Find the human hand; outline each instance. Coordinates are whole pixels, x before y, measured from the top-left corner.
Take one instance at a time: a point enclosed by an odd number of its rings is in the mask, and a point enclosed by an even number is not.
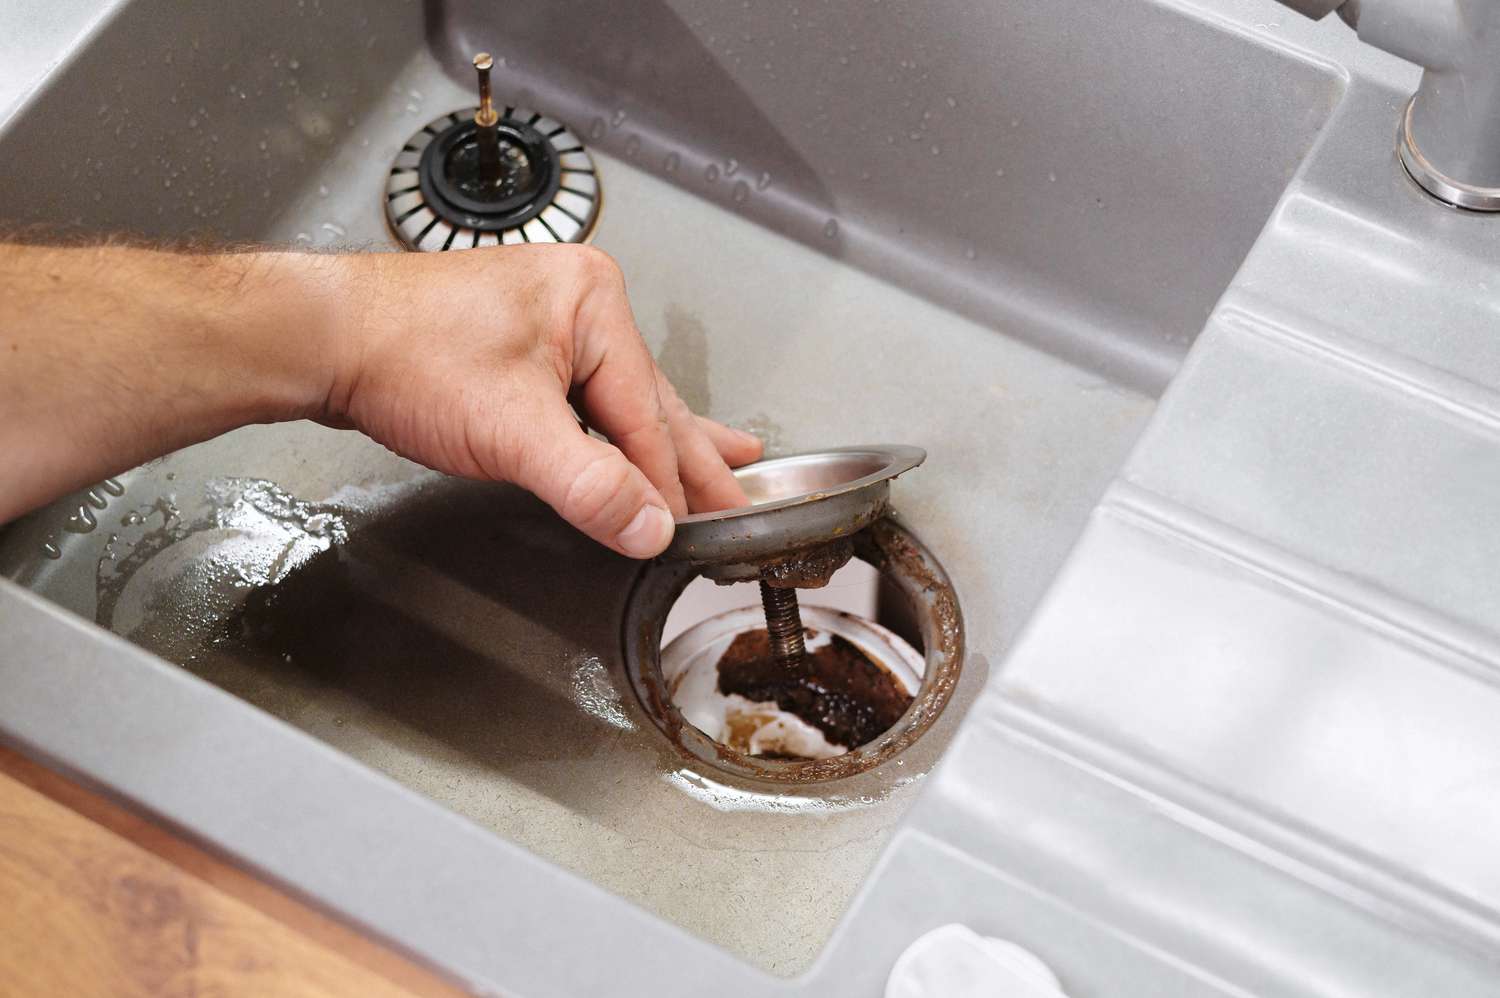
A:
[[[674,516],[744,505],[748,501],[729,469],[760,457],[761,441],[692,413],[657,367],[635,327],[619,269],[605,253],[582,245],[522,245],[438,255],[378,254],[338,257],[347,316],[337,330],[326,402],[315,418],[357,428],[401,455],[454,475],[514,482],[539,496],[579,530],[622,554],[642,559],[660,553],[672,537]],[[583,431],[570,402],[588,426],[609,439],[607,443]]]
[[[0,482],[0,523],[86,483],[249,423],[308,418],[359,428],[400,454],[454,475],[512,481],[536,493],[579,529],[622,554],[647,558],[666,548],[676,515],[744,504],[745,497],[727,468],[759,457],[760,441],[689,413],[650,357],[633,322],[619,270],[605,253],[581,246],[516,246],[443,254],[329,255],[279,252],[177,253],[114,245],[68,248],[0,244],[0,448],[8,463]],[[575,419],[570,402],[612,444],[587,435]]]

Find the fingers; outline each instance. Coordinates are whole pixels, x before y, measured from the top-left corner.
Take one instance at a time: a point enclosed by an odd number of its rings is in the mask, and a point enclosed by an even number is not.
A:
[[[657,371],[658,393],[667,412],[670,432],[677,452],[679,474],[689,510],[693,512],[708,512],[748,505],[748,499],[717,448],[702,427],[697,418],[680,398],[665,377]]]
[[[549,504],[562,517],[586,535],[628,557],[649,558],[661,553],[670,541],[674,530],[673,516],[664,497],[643,472],[621,449],[586,434],[563,398],[555,393],[538,392],[531,397],[532,414],[525,422],[528,432],[520,460],[516,462],[514,480]]]
[[[658,369],[634,323],[618,268],[603,254],[591,253],[579,259],[587,269],[587,289],[576,314],[574,341],[577,347],[572,368],[572,391],[589,425],[609,438],[654,483],[674,516],[748,505],[748,500],[726,461],[741,465],[758,457],[761,447],[757,439],[694,416]]]
[[[716,421],[703,416],[695,416],[698,425],[718,451],[727,465],[732,468],[756,461],[762,456],[764,449],[763,442],[753,434],[726,426]]]
[[[588,424],[606,436],[639,468],[663,496],[673,516],[687,515],[688,505],[680,479],[676,446],[668,415],[657,389],[656,367],[634,323],[618,272],[605,269],[592,283],[578,311],[575,339],[580,349],[573,368],[573,384]]]

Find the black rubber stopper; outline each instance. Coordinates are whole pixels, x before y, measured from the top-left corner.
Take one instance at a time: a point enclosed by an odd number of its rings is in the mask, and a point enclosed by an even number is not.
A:
[[[437,135],[424,149],[419,164],[419,187],[428,205],[439,217],[455,225],[489,233],[519,227],[539,215],[553,200],[561,183],[561,167],[555,150],[547,138],[527,124],[503,117],[496,126],[500,142],[501,175],[496,183],[486,183],[480,178],[477,127],[471,119],[458,122]]]

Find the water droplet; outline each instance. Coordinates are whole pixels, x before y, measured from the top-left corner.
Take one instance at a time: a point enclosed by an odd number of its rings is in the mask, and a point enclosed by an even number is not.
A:
[[[325,231],[336,237],[344,237],[347,233],[343,227],[335,223],[329,222],[323,222],[321,228]]]
[[[639,153],[641,146],[641,141],[638,136],[632,135],[627,141],[624,149],[627,158],[634,159]]]
[[[107,478],[101,483],[104,490],[112,495],[119,496],[123,495],[125,491],[125,487],[115,479],[111,478]]]
[[[326,185],[319,184],[318,191],[319,196],[325,198],[329,196],[329,190]]]
[[[423,100],[423,95],[420,91],[413,89],[408,90],[408,95],[412,100],[417,101]]]
[[[298,232],[295,237],[295,240],[300,243],[312,243],[312,238],[307,232]]]
[[[599,117],[595,117],[590,124],[589,135],[591,139],[597,140],[603,137],[606,131],[607,126],[603,118]]]
[[[85,534],[90,532],[97,527],[97,521],[91,509],[86,505],[80,504],[75,512],[64,524],[64,529],[72,533]]]
[[[1010,121],[1010,127],[1015,128],[1019,126],[1019,118],[1011,118]]]
[[[732,157],[727,160],[724,170],[725,177],[731,177],[735,175],[739,168],[739,161]]]
[[[957,108],[957,103],[956,99],[950,96],[946,98],[947,105],[951,108]]]
[[[668,154],[664,160],[663,167],[666,173],[674,173],[678,168],[680,164],[680,158],[678,154],[674,152]]]
[[[762,172],[757,180],[756,185],[757,190],[763,191],[768,188],[772,179],[770,172]]]
[[[964,253],[966,259],[972,260],[976,259],[977,253],[974,247],[970,246],[965,248]]]
[[[930,148],[931,154],[934,156],[938,156],[940,153],[940,147],[936,145],[932,145]]]
[[[300,61],[294,58],[288,61],[288,65],[290,69],[295,70],[300,68]]]
[[[823,227],[823,235],[827,238],[832,239],[837,237],[839,230],[837,219],[829,219]]]
[[[715,164],[711,163],[705,168],[704,175],[705,180],[709,183],[716,183],[720,175],[719,167]]]
[[[1055,172],[1049,172],[1048,177],[1049,183],[1055,183],[1057,178]]]
[[[741,204],[745,203],[749,196],[749,185],[743,181],[739,181],[734,185],[733,194],[733,198],[734,202]]]
[[[48,559],[56,560],[61,558],[61,553],[60,549],[55,543],[48,541],[42,545],[42,552]]]
[[[997,168],[995,171],[995,175],[998,177],[1005,177],[1005,170],[1002,168]]]
[[[625,109],[616,109],[613,114],[611,120],[613,127],[617,128],[623,123],[627,116]]]

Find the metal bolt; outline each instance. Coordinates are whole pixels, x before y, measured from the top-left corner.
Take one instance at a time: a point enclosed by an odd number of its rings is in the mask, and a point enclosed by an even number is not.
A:
[[[800,666],[805,654],[804,632],[795,588],[785,588],[773,587],[761,580],[760,592],[772,653],[777,660],[790,668]]]
[[[478,75],[478,84],[480,105],[475,115],[475,122],[482,126],[492,126],[499,120],[493,106],[490,77],[493,61],[489,53],[481,52],[474,56],[473,63]]]
[[[480,178],[485,182],[492,185],[498,182],[501,172],[498,126],[499,116],[493,105],[490,76],[493,60],[489,53],[481,52],[474,56],[473,63],[478,75],[479,105],[474,117],[479,155]]]

